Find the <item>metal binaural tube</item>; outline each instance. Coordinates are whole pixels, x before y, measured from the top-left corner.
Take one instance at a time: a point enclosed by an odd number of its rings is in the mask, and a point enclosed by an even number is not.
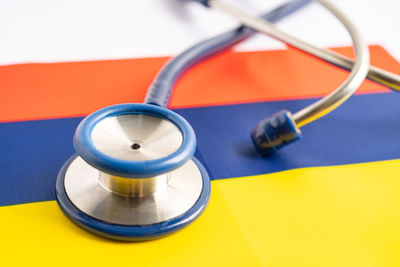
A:
[[[334,14],[342,23],[349,32],[354,44],[356,59],[351,69],[351,72],[347,79],[337,88],[327,96],[299,111],[292,116],[298,127],[303,126],[325,115],[336,108],[351,96],[359,87],[367,75],[369,67],[369,58],[368,47],[363,41],[359,33],[355,27],[345,15],[328,2],[324,0],[316,0]],[[247,14],[231,6],[217,0],[209,0],[208,5],[212,7],[218,8],[239,19],[243,24],[256,30],[267,34],[290,45],[338,66],[340,59],[336,53],[322,49],[302,41],[296,38],[282,32],[267,22],[259,18]]]

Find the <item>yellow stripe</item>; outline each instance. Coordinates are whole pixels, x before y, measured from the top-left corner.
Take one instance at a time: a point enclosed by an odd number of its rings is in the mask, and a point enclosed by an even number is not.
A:
[[[128,243],[116,242],[97,237],[80,229],[64,217],[54,201],[5,207],[0,208],[1,265],[41,266],[58,264],[73,266],[87,265],[96,266],[263,266],[269,265],[344,266],[400,266],[400,160],[389,161],[345,166],[300,169],[260,176],[213,181],[211,202],[205,213],[192,225],[177,233],[162,239],[139,243]]]

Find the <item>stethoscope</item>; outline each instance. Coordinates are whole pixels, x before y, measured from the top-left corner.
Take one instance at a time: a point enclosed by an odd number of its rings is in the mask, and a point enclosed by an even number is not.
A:
[[[298,0],[287,3],[258,18],[250,16],[217,0],[194,0],[208,7],[219,8],[239,19],[244,25],[234,30],[202,42],[188,49],[168,62],[159,73],[149,89],[144,104],[123,104],[106,107],[87,116],[78,126],[74,138],[74,144],[77,154],[71,157],[61,169],[56,181],[56,199],[63,212],[76,224],[98,235],[121,240],[145,240],[160,237],[180,229],[194,221],[204,210],[210,198],[210,179],[204,166],[193,156],[196,148],[196,139],[194,131],[188,122],[178,114],[166,108],[176,81],[188,68],[206,58],[228,48],[252,35],[256,31],[263,32],[322,59],[350,71],[348,78],[330,94],[311,105],[293,114],[285,110],[279,112],[261,121],[251,132],[251,136],[257,150],[264,155],[268,155],[301,137],[300,128],[330,112],[341,104],[354,93],[366,77],[396,90],[400,90],[400,77],[370,66],[368,48],[353,25],[340,11],[324,0],[318,0],[339,19],[349,32],[354,44],[356,58],[354,62],[336,53],[315,47],[283,33],[270,24],[279,20],[307,4],[310,0]]]

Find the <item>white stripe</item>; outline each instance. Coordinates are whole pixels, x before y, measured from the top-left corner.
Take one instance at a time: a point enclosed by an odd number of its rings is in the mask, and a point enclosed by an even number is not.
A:
[[[6,64],[30,62],[49,62],[102,59],[148,57],[174,55],[198,41],[226,30],[237,25],[236,21],[217,11],[209,10],[195,3],[184,3],[180,0],[71,0],[67,1],[41,0],[32,1],[26,0],[2,0],[0,4],[0,64]],[[398,13],[400,9],[400,1],[380,0],[335,0],[336,5],[344,10],[360,29],[365,39],[372,44],[381,44],[400,60],[400,39],[397,35],[400,24]],[[324,47],[350,44],[349,39],[336,21],[322,8],[314,4],[279,24],[282,29],[305,40]],[[238,46],[238,50],[284,49],[284,45],[265,36],[258,36]],[[260,0],[227,0],[257,15],[282,2],[277,0],[264,1]]]

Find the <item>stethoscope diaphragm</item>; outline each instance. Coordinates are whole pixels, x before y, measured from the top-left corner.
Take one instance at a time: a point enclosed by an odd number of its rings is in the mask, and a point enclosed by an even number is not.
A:
[[[210,182],[207,172],[199,161],[193,157],[196,144],[195,135],[190,125],[179,115],[165,108],[147,104],[121,104],[99,110],[85,118],[78,127],[74,139],[74,144],[78,154],[72,157],[64,166],[58,175],[56,188],[57,200],[65,214],[79,225],[91,231],[104,236],[124,240],[139,240],[155,238],[177,230],[193,221],[201,214],[208,202],[210,193]]]

